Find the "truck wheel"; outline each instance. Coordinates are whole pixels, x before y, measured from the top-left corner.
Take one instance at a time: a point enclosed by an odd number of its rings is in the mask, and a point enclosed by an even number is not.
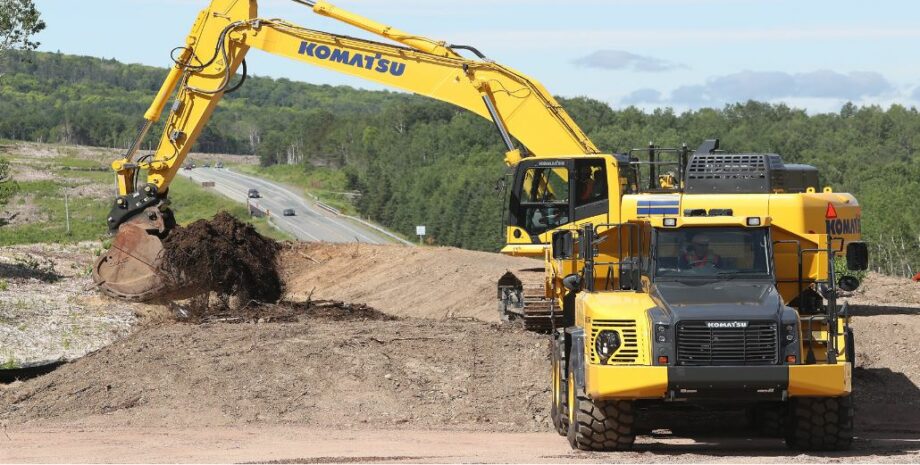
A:
[[[563,380],[562,373],[563,365],[554,351],[552,366],[553,396],[553,401],[550,414],[555,428],[558,433],[563,436],[567,436],[568,426],[568,405],[567,382]]]
[[[633,405],[632,401],[593,401],[580,389],[576,389],[574,385],[574,376],[570,371],[568,379],[569,401],[573,403],[569,408],[570,417],[567,437],[572,448],[587,451],[610,451],[631,449],[635,439]]]
[[[792,415],[790,427],[787,432],[786,441],[787,446],[794,449],[813,451],[831,451],[848,450],[851,446],[853,438],[853,425],[854,411],[851,396],[831,398],[796,398],[791,400],[790,413]]]
[[[761,404],[754,407],[752,413],[753,426],[761,436],[773,438],[783,438],[788,430],[786,426],[788,415],[788,405],[784,403],[778,404],[769,403],[767,404]]]

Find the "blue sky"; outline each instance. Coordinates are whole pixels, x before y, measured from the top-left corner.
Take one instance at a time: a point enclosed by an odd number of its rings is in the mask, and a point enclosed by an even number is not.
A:
[[[474,45],[496,61],[513,67],[539,80],[555,94],[568,97],[589,96],[609,103],[616,108],[632,104],[645,109],[668,106],[681,110],[749,99],[786,103],[813,112],[837,111],[845,101],[886,106],[895,103],[911,106],[920,104],[920,1],[695,0],[331,0],[336,5],[410,32],[454,43]],[[169,64],[168,51],[182,43],[199,9],[206,7],[208,0],[35,0],[49,27],[39,37],[42,50],[88,55],[165,67]],[[358,80],[254,51],[247,57],[252,74],[316,83],[380,89]],[[313,14],[309,9],[288,0],[261,0],[260,16],[280,17],[309,28],[364,37],[369,35],[336,21]]]

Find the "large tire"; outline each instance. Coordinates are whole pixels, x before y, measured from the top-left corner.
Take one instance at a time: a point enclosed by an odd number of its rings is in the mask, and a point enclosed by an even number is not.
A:
[[[787,423],[789,417],[788,406],[786,403],[767,403],[756,405],[752,410],[751,415],[752,425],[761,436],[773,438],[783,438],[788,430]]]
[[[567,383],[562,376],[563,365],[554,350],[552,365],[553,395],[553,401],[550,414],[556,431],[562,436],[566,436],[568,429],[568,404]]]
[[[786,437],[786,445],[793,449],[808,451],[838,451],[847,450],[851,447],[853,439],[853,427],[854,411],[851,396],[831,398],[796,398],[791,401],[790,411],[791,415],[789,428]]]
[[[574,376],[570,370],[568,387],[570,391],[568,398],[574,407],[570,406],[569,411],[570,416],[567,436],[572,449],[590,451],[608,451],[627,450],[631,448],[635,440],[633,403],[629,401],[594,401],[585,395],[584,391],[575,387],[573,382]]]

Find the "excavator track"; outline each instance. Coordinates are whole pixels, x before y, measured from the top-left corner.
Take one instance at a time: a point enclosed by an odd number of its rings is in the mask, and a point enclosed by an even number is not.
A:
[[[521,322],[526,330],[541,333],[549,333],[561,324],[562,316],[558,309],[553,304],[552,300],[545,297],[545,273],[543,269],[522,269],[507,273],[500,278],[498,286],[499,310],[501,321],[513,323]]]

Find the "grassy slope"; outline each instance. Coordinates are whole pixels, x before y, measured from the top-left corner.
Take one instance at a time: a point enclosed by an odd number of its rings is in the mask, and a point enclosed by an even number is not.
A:
[[[68,243],[89,240],[104,240],[106,235],[105,221],[112,199],[105,196],[70,196],[71,233],[66,235],[64,196],[65,190],[88,185],[96,186],[98,190],[113,189],[112,173],[105,171],[96,171],[105,166],[101,160],[81,158],[69,155],[66,147],[45,146],[57,151],[61,156],[37,159],[13,151],[5,154],[12,164],[20,163],[29,164],[33,168],[53,175],[54,179],[26,180],[17,181],[21,192],[11,200],[11,207],[28,203],[35,205],[40,213],[38,218],[22,224],[13,224],[0,227],[0,246],[44,242]],[[170,196],[178,221],[183,225],[198,219],[211,217],[219,211],[224,210],[245,221],[253,223],[260,233],[278,239],[291,239],[288,235],[272,227],[263,219],[251,219],[243,205],[206,190],[186,179],[177,177],[172,186]],[[104,159],[108,155],[100,154],[99,158]]]

